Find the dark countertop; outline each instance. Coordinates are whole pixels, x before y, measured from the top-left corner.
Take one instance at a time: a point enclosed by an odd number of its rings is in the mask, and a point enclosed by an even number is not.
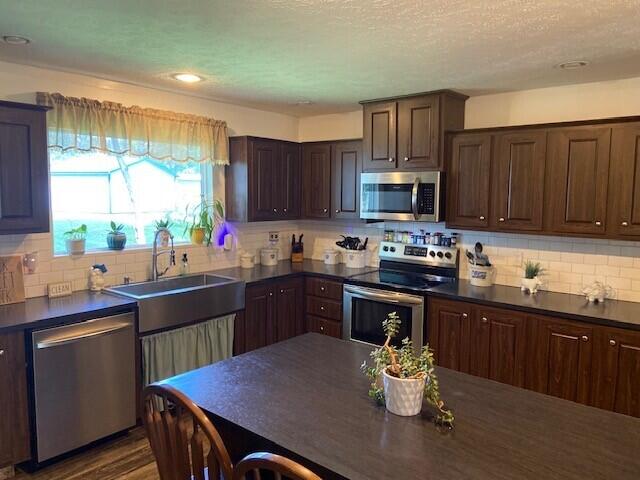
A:
[[[378,267],[367,267],[355,269],[346,268],[344,264],[332,265],[326,265],[321,261],[306,259],[301,263],[293,263],[288,260],[281,261],[275,266],[269,266],[257,265],[250,269],[245,269],[238,267],[212,271],[214,274],[236,278],[244,281],[248,284],[271,280],[277,278],[307,274],[311,274],[337,280],[343,280],[352,276],[377,271]]]
[[[519,288],[497,285],[490,287],[475,287],[465,280],[460,280],[455,283],[440,285],[429,290],[426,295],[466,301],[491,306],[500,306],[520,311],[550,315],[605,325],[640,330],[640,303],[612,300],[607,300],[601,304],[589,303],[583,296],[544,291],[540,291],[535,295],[523,294]]]
[[[78,291],[69,296],[52,299],[45,297],[28,298],[25,302],[0,306],[0,333],[31,328],[40,328],[70,322],[79,321],[100,315],[108,315],[136,308],[137,304],[135,300],[104,293],[93,293],[89,291]]]
[[[275,451],[299,459],[326,478],[373,479],[401,478],[486,479],[637,479],[640,465],[637,448],[640,443],[640,419],[609,412],[442,368],[437,369],[442,397],[456,415],[454,430],[442,432],[429,421],[431,409],[424,408],[421,416],[398,417],[375,405],[367,395],[368,381],[360,371],[362,361],[369,358],[370,347],[315,334],[306,334],[175,377],[166,381],[186,394],[217,423],[234,427],[225,434],[230,442],[236,437],[260,439],[273,446]]]

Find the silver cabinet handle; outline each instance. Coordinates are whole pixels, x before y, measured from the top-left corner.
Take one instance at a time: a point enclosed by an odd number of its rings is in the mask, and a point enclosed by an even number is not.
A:
[[[612,339],[611,340],[610,338],[609,343],[611,346],[615,346],[616,345],[616,341]]]
[[[500,217],[499,220],[499,222],[505,222],[505,218],[504,217]]]
[[[408,157],[404,157],[404,161],[407,162],[409,161],[409,158]]]
[[[482,317],[481,321],[483,322],[481,323],[487,323],[488,321],[489,320],[485,317]]]
[[[485,216],[482,215],[478,218],[482,221],[486,220],[485,219]]]
[[[325,307],[324,306],[320,306],[320,311],[325,311]]]
[[[626,221],[622,221],[624,222],[621,222],[621,225],[624,227],[626,227],[630,224]]]
[[[389,159],[388,157],[388,162],[393,162],[394,160],[394,158],[390,157]]]
[[[282,289],[281,288],[280,293],[284,293],[284,289]]]
[[[323,210],[323,213],[327,213],[328,211],[327,207],[326,209],[325,207]]]
[[[601,221],[595,221],[595,225],[597,226],[601,226],[602,225]]]
[[[0,349],[0,356],[4,356],[5,352],[5,351],[4,349]]]
[[[273,296],[273,292],[269,292],[269,296],[272,297]]]
[[[585,335],[584,335],[581,337],[582,341],[587,342],[589,339],[589,337]]]
[[[277,209],[275,208],[273,208],[273,212],[276,213],[277,211]]]
[[[322,331],[324,331],[324,327],[322,326],[320,326],[320,331],[324,332]]]
[[[336,208],[335,213],[340,213],[340,211],[341,210],[337,209]]]
[[[284,208],[283,211],[284,212],[286,213],[287,212],[287,208]]]
[[[467,313],[463,313],[462,316],[464,318],[468,318],[468,314]]]

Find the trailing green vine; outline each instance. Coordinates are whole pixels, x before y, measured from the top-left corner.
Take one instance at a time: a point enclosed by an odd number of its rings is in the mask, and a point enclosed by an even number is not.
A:
[[[372,366],[368,365],[366,361],[362,364],[361,369],[371,381],[369,396],[380,405],[384,405],[385,401],[384,391],[382,383],[382,372],[386,369],[387,374],[404,379],[415,379],[426,378],[424,398],[437,409],[436,423],[453,426],[454,417],[453,412],[446,407],[440,396],[438,380],[435,373],[433,353],[427,344],[421,350],[419,355],[415,355],[411,340],[407,338],[402,340],[402,345],[399,350],[391,344],[391,339],[398,334],[401,322],[396,312],[391,312],[383,322],[383,328],[387,337],[383,346],[371,352]]]

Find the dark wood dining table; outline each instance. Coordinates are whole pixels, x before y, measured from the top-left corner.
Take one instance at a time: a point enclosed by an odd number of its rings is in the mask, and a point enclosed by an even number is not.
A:
[[[399,417],[374,404],[367,394],[368,382],[359,367],[368,357],[372,347],[315,334],[306,334],[166,380],[186,394],[205,411],[219,429],[235,461],[251,450],[265,449],[286,455],[303,463],[324,478],[373,479],[618,479],[640,479],[640,419],[601,410],[442,368],[437,369],[442,397],[455,412],[455,427],[450,430],[436,427],[432,421],[433,412],[426,403],[420,416]]]

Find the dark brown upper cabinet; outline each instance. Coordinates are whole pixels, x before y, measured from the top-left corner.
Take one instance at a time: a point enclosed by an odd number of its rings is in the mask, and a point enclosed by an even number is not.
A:
[[[359,139],[353,141],[337,142],[332,145],[332,154],[331,182],[332,198],[332,217],[340,219],[359,219],[360,189],[360,175],[362,168],[362,143]]]
[[[294,219],[300,217],[301,207],[301,164],[299,144],[276,140],[244,136],[230,138],[230,164],[226,170],[226,216],[228,220],[245,222]]]
[[[561,233],[604,234],[606,227],[607,199],[611,130],[609,126],[586,126],[574,128],[563,128],[551,130],[548,137],[548,171],[547,184],[550,193],[547,197],[547,211],[551,222],[550,229],[555,232]]]
[[[491,156],[491,147],[492,139],[490,134],[462,134],[453,136],[451,144],[451,160],[448,173],[449,203],[447,210],[447,224],[456,227],[467,227],[484,228],[489,226],[490,202]]]
[[[304,216],[307,218],[331,218],[331,143],[307,143],[302,146],[303,158],[303,194]]]
[[[33,105],[0,101],[0,234],[49,232],[49,191],[46,122],[46,112],[49,108]]]
[[[545,183],[546,143],[546,131],[537,131],[507,132],[495,136],[492,164],[492,197],[490,217],[490,223],[493,228],[508,230],[523,230],[540,231],[543,227],[543,203]]]
[[[362,102],[364,106],[363,170],[369,172],[403,170],[426,170],[443,168],[444,131],[461,129],[464,125],[464,103],[468,97],[451,91],[439,91],[397,98]]]
[[[613,235],[627,236],[631,235],[640,236],[640,123],[633,123],[625,126],[615,127],[612,132],[610,185],[609,190],[610,200],[609,204],[611,209],[607,228]]]

